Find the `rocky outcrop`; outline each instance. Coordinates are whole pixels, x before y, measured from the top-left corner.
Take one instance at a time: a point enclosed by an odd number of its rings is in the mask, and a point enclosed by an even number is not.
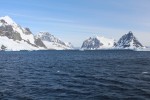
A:
[[[5,51],[5,50],[8,48],[3,45],[1,45],[1,50]]]
[[[19,40],[23,40],[22,39],[19,33],[14,31],[11,25],[4,25],[0,26],[0,36],[5,36],[9,38],[10,39],[17,40],[21,41]]]
[[[96,49],[100,48],[103,44],[96,38],[91,38],[90,36],[90,38],[84,41],[81,47],[83,49],[92,49],[90,50],[95,49]]]
[[[26,28],[22,31],[24,31],[24,34],[28,35],[32,34],[32,33],[29,28]]]
[[[35,44],[38,46],[42,47],[47,48],[40,38],[35,38]]]

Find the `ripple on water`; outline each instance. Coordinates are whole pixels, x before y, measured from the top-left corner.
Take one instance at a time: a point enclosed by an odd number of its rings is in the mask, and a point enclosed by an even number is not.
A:
[[[148,52],[114,51],[110,51],[112,50],[107,51],[103,50],[104,51],[86,51],[82,52],[78,51],[44,51],[22,52],[6,52],[4,53],[0,52],[1,61],[0,62],[0,99],[5,100],[63,100],[61,99],[68,100],[125,100],[123,99],[130,100],[150,100],[150,88],[149,84],[150,80],[150,53]]]

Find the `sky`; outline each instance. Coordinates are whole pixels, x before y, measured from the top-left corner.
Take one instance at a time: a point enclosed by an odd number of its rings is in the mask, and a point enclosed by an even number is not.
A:
[[[86,39],[95,35],[102,36],[110,38],[114,38],[117,40],[123,35],[129,32],[131,30],[134,34],[139,40],[143,45],[150,46],[150,12],[149,14],[150,8],[150,0],[0,0],[0,16],[10,16],[15,22],[24,27],[29,27],[33,34],[36,34],[41,31],[49,32],[62,40],[67,42],[71,42],[75,47],[79,47],[81,46],[83,41]]]

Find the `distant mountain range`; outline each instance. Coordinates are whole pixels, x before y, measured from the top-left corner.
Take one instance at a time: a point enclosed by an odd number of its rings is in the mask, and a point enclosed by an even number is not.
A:
[[[12,20],[9,16],[4,16],[6,17],[0,17],[0,50],[12,51],[29,50],[74,50],[74,48],[72,44],[68,42],[69,43],[64,42],[61,40],[57,38],[48,32],[40,32],[35,35],[31,32],[29,28],[24,28],[19,25]],[[143,46],[133,34],[131,31],[129,33],[124,35],[117,41],[114,40],[116,39],[111,39],[100,36],[91,37],[85,40],[82,45],[81,48],[81,49],[86,50],[90,50],[109,49],[142,49],[147,47]]]
[[[92,50],[107,49],[143,49],[145,48],[137,39],[133,34],[131,31],[129,33],[122,36],[119,40],[119,41],[116,42],[115,39],[111,39],[103,37],[97,37],[99,36],[93,37],[91,37],[83,42],[81,49],[88,50]]]

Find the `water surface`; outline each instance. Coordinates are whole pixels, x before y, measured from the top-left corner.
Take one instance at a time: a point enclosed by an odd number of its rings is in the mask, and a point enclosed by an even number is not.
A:
[[[40,51],[24,52],[26,51],[18,52],[0,52],[0,99],[3,100],[120,100],[124,99],[129,100],[150,100],[150,52],[121,51],[116,51],[110,50],[106,51],[101,51]]]

